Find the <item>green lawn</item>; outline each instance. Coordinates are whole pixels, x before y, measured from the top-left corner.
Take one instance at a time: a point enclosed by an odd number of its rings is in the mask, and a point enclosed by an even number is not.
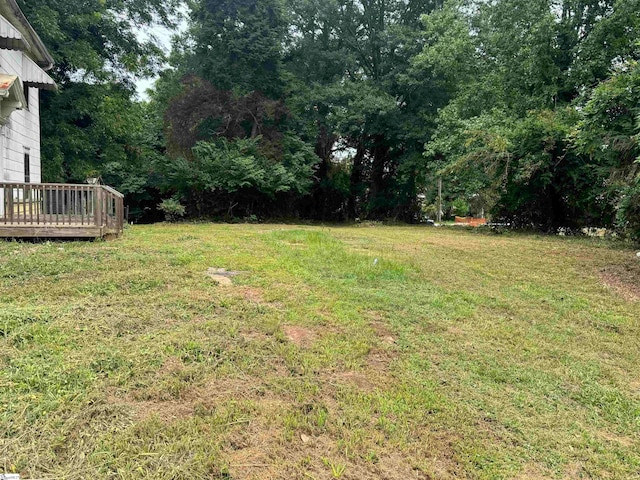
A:
[[[601,241],[516,235],[490,235],[460,230],[411,227],[322,227],[187,224],[132,227],[121,240],[89,243],[0,243],[0,470],[20,472],[25,478],[86,479],[254,479],[640,478],[640,304],[637,297],[640,262],[633,252]],[[220,286],[204,274],[209,266],[241,271],[230,286]]]

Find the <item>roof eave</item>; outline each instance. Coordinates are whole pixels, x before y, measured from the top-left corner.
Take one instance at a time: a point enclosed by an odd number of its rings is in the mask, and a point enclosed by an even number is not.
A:
[[[48,70],[52,68],[54,64],[53,58],[40,38],[27,19],[15,0],[6,0],[4,2],[0,2],[0,4],[5,3],[10,9],[11,15],[22,25],[25,30],[25,33],[32,47],[31,50],[35,57],[34,59],[39,66],[44,70]]]

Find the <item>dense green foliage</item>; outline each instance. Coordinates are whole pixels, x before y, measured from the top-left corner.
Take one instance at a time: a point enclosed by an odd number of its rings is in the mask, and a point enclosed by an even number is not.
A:
[[[616,67],[609,79],[601,83],[593,89],[584,107],[584,114],[575,132],[574,143],[578,151],[591,162],[601,178],[605,180],[602,184],[602,197],[611,200],[617,226],[628,231],[636,238],[640,238],[640,133],[637,128],[640,118],[640,64],[635,60],[631,60]]]
[[[633,212],[638,202],[634,194],[638,179],[634,163],[638,157],[637,120],[640,91],[634,77],[639,50],[640,2],[633,0],[601,2],[561,2],[559,11],[554,2],[504,0],[494,5],[482,5],[470,16],[462,5],[452,4],[424,19],[429,41],[415,61],[415,66],[449,92],[451,99],[438,115],[436,131],[426,151],[432,167],[457,187],[452,193],[469,195],[481,193],[495,215],[519,224],[547,228],[563,226],[610,225],[634,228]]]
[[[161,68],[163,53],[153,38],[140,38],[140,28],[157,24],[171,25],[179,0],[89,0],[78,2],[59,0],[19,0],[20,7],[41,37],[56,62],[50,73],[58,85],[58,92],[41,92],[42,169],[43,181],[84,183],[86,177],[99,176],[125,193],[134,214],[143,215],[143,210],[155,212],[158,194],[153,193],[153,160],[160,150],[153,126],[155,119],[147,106],[138,102],[134,96],[136,78],[153,74]]]
[[[154,44],[136,38],[131,23],[169,22],[174,2],[89,2],[77,7],[48,0],[37,0],[24,8],[56,56],[61,95],[45,97],[43,125],[45,171],[49,180],[79,180],[92,171],[127,192],[132,202],[151,211],[161,196],[182,201],[191,216],[217,217],[286,215],[331,220],[362,218],[419,221],[434,212],[436,178],[443,178],[445,213],[491,214],[493,219],[536,228],[607,226],[638,236],[640,228],[638,157],[640,0],[500,0],[493,2],[470,0],[241,0],[195,0],[189,4],[187,30],[175,38],[168,65],[161,74],[147,104],[132,102],[131,79],[153,72],[163,57]]]

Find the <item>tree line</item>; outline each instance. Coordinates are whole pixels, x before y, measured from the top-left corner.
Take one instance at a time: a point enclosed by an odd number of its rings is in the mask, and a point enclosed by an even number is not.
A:
[[[79,181],[96,174],[125,193],[133,215],[141,220],[161,219],[160,202],[167,213],[217,219],[289,217],[333,221],[386,218],[416,223],[434,215],[437,178],[442,178],[444,203],[448,214],[488,214],[496,221],[549,231],[560,227],[605,226],[640,238],[640,0],[192,0],[188,3],[187,30],[174,38],[171,52],[166,57],[152,39],[142,40],[136,30],[151,25],[173,26],[180,3],[176,0],[92,0],[78,4],[53,0],[33,0],[21,6],[54,55],[59,93],[42,95],[43,174],[49,181]],[[137,101],[133,90],[136,77],[159,74],[148,101]]]

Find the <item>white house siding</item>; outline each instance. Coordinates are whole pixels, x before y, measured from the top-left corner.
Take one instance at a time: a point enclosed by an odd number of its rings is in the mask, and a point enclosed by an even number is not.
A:
[[[29,108],[12,112],[8,122],[4,127],[0,127],[0,181],[6,181],[25,182],[24,156],[26,149],[29,148],[30,160],[30,182],[41,183],[40,123],[39,118],[39,90],[35,88],[28,88],[28,96]],[[22,64],[23,52],[4,49],[0,49],[0,73],[22,76]]]

